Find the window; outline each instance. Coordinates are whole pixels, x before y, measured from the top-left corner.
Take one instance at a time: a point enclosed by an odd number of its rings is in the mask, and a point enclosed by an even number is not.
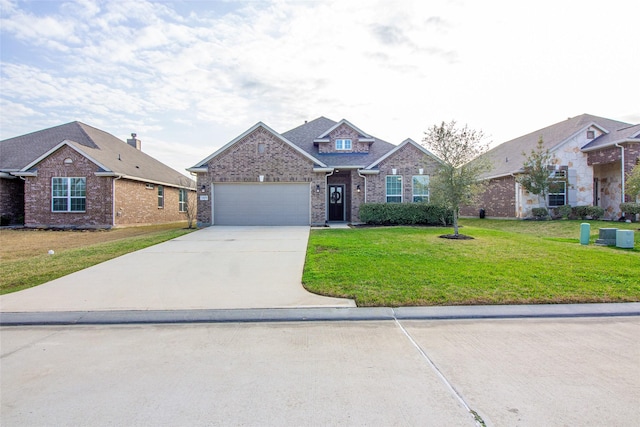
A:
[[[162,185],[158,185],[157,189],[158,203],[158,208],[163,208],[164,206],[164,189]]]
[[[398,175],[387,175],[386,178],[386,203],[402,203],[402,176]]]
[[[179,189],[179,212],[186,212],[187,210],[187,197],[188,199],[187,190],[185,189]]]
[[[350,139],[336,139],[335,142],[336,146],[336,150],[351,150],[352,146],[352,140]]]
[[[594,139],[595,137],[595,131],[591,130],[587,130],[587,139]]]
[[[549,206],[552,207],[561,206],[566,204],[566,171],[560,170],[561,171],[556,171],[552,174],[552,178],[556,179],[550,184],[549,189]]]
[[[52,212],[84,212],[86,208],[86,178],[53,177],[52,180]]]
[[[413,202],[429,202],[429,175],[421,175],[417,176],[412,176],[412,188]]]

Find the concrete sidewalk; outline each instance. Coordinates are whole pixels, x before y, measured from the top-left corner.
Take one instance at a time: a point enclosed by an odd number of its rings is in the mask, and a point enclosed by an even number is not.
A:
[[[170,241],[122,256],[30,289],[0,296],[0,312],[50,312],[124,310],[162,310],[303,307],[355,307],[353,300],[324,297],[307,292],[301,284],[310,227],[223,227],[217,226],[203,229]]]

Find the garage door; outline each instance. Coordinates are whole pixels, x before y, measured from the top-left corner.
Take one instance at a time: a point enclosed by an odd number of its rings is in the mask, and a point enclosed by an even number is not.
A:
[[[213,185],[213,202],[214,224],[219,225],[310,225],[310,183],[298,184],[267,183],[237,184],[229,184],[225,183]]]

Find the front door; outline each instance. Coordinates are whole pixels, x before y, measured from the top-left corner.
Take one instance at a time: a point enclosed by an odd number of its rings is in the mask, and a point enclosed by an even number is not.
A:
[[[344,221],[344,185],[329,185],[328,198],[329,196],[329,221]]]

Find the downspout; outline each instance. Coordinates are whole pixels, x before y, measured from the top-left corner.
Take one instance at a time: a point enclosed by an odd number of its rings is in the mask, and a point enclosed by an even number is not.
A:
[[[122,175],[116,175],[113,180],[112,183],[112,227],[116,227],[116,181],[122,178]]]
[[[625,157],[624,146],[619,145],[621,144],[616,143],[615,146],[616,147],[621,149],[621,193],[622,191],[621,198],[621,203],[625,203]]]
[[[359,176],[364,179],[364,202],[366,205],[367,201],[367,184],[366,175],[361,175],[359,168],[357,171],[358,176]]]

